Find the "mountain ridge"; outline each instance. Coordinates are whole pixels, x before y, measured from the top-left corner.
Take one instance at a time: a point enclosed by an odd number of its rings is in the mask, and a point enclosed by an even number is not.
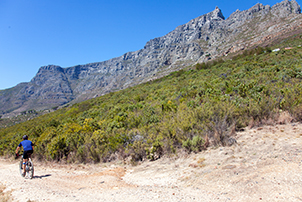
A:
[[[257,46],[275,39],[287,33],[296,31],[302,28],[301,11],[300,5],[294,0],[286,0],[272,6],[264,5],[259,3],[247,10],[241,11],[237,10],[226,19],[218,7],[213,11],[196,18],[183,25],[178,26],[174,30],[163,36],[152,39],[147,42],[143,49],[126,53],[121,56],[105,61],[64,68],[54,65],[42,66],[30,82],[19,84],[12,88],[0,91],[0,116],[7,117],[32,109],[39,110],[49,109],[69,103],[74,103],[102,95],[114,91],[119,90],[167,75],[173,71],[178,70],[198,62],[207,62],[219,57],[222,57],[253,46]]]

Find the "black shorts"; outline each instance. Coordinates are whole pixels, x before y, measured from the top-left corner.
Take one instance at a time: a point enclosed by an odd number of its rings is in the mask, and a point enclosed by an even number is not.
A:
[[[28,151],[24,151],[23,154],[23,159],[27,159],[31,157],[31,155],[33,152],[33,150],[26,150]]]

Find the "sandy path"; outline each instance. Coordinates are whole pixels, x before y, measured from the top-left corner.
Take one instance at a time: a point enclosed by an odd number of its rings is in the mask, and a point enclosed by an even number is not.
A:
[[[192,193],[185,188],[179,188],[175,186],[160,186],[155,184],[151,185],[140,185],[128,184],[123,181],[121,177],[125,174],[125,169],[120,167],[112,168],[100,168],[97,170],[104,170],[100,172],[96,172],[96,167],[91,168],[85,167],[78,168],[80,171],[74,170],[76,167],[70,168],[56,165],[55,168],[46,168],[43,165],[36,169],[35,178],[31,180],[22,178],[18,173],[18,163],[12,163],[2,160],[0,168],[1,182],[7,187],[7,191],[12,190],[12,194],[15,201],[93,201],[153,201],[157,199],[159,201],[198,201],[204,199],[199,196],[199,192]]]
[[[47,165],[35,164],[35,178],[31,180],[22,178],[19,174],[17,161],[0,160],[0,182],[5,185],[7,191],[12,190],[12,195],[15,201],[92,201],[115,201],[119,202],[126,201],[216,201],[302,201],[302,123],[284,125],[267,126],[238,133],[237,138],[238,144],[231,147],[225,147],[212,148],[200,153],[188,155],[177,159],[166,158],[153,162],[147,162],[135,167],[118,165],[60,165],[54,164]]]

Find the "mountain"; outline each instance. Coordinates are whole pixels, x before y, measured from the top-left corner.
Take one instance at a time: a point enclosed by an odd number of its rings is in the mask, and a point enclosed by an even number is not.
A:
[[[259,3],[247,10],[243,11],[238,10],[233,13],[226,19],[223,15],[221,10],[217,7],[211,12],[194,19],[187,23],[178,27],[167,35],[153,39],[147,42],[143,49],[133,52],[128,52],[121,56],[106,61],[65,68],[59,66],[51,65],[41,67],[35,77],[29,83],[21,83],[12,88],[0,91],[0,116],[7,117],[18,114],[25,111],[40,110],[56,108],[65,104],[78,102],[102,95],[110,92],[119,90],[145,82],[164,76],[172,72],[197,63],[210,61],[216,58],[224,57],[242,50],[257,46],[265,46],[281,39],[286,36],[302,32],[301,6],[294,0],[286,0],[273,6],[263,5]]]

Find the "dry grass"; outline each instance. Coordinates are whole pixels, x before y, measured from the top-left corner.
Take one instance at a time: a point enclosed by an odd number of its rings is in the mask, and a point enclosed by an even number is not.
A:
[[[292,122],[293,121],[293,117],[288,113],[290,112],[284,111],[282,112],[281,112],[278,118],[277,123],[278,124],[287,124]]]

